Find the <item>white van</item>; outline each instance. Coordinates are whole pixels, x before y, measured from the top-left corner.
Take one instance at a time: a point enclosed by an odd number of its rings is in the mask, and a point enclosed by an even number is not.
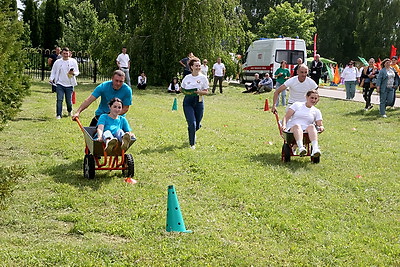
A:
[[[275,72],[280,66],[280,62],[284,60],[288,63],[287,67],[293,75],[293,70],[297,63],[297,58],[302,58],[304,63],[306,63],[306,48],[305,41],[301,39],[285,38],[276,38],[272,39],[262,38],[262,39],[254,41],[248,48],[243,60],[242,71],[240,78],[241,83],[250,82],[254,79],[254,73],[259,73],[262,78],[266,72],[270,73],[272,78]]]

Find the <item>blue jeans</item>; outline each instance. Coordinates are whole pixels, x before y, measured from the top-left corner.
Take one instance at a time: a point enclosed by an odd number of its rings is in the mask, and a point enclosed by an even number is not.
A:
[[[385,115],[386,113],[386,107],[393,103],[393,98],[394,96],[393,91],[394,93],[394,88],[382,88],[381,86],[380,91],[380,104],[379,108],[380,112],[380,115]]]
[[[286,88],[285,90],[281,92],[278,96],[278,97],[277,101],[276,106],[279,106],[279,98],[281,98],[281,100],[282,106],[286,106]],[[276,82],[276,86],[275,88],[277,89],[282,85],[278,82]]]
[[[353,99],[355,97],[355,93],[357,81],[345,81],[346,95],[346,99]]]
[[[65,94],[67,109],[68,112],[72,112],[72,93],[74,89],[73,86],[67,87],[65,87],[59,84],[57,84],[56,93],[57,93],[56,110],[57,116],[62,116],[62,105],[64,97]]]
[[[117,137],[118,141],[122,142],[122,138],[125,133],[122,129],[119,129],[115,135],[112,134],[111,131],[108,130],[103,132],[103,140],[105,140],[109,138],[111,139],[115,137],[116,139]]]
[[[191,146],[195,145],[195,134],[198,129],[200,129],[201,125],[201,121],[203,116],[204,110],[204,104],[203,102],[199,102],[199,96],[185,96],[184,100],[183,101],[183,108],[186,120],[188,125],[188,129],[189,141]]]

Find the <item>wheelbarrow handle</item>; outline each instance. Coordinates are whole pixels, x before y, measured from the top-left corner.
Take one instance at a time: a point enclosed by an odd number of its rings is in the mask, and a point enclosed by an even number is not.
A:
[[[73,120],[75,120],[82,131],[83,133],[84,131],[84,130],[83,126],[78,117],[77,117]]]

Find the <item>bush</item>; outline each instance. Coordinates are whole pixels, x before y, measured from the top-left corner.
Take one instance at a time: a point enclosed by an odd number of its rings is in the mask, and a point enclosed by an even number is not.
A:
[[[24,60],[21,51],[21,34],[23,31],[23,27],[22,22],[18,21],[16,10],[10,9],[11,0],[5,0],[0,3],[0,69],[2,70],[0,73],[0,130],[5,122],[13,118],[17,113],[22,103],[23,97],[28,94],[28,87],[29,89],[28,78],[23,74],[24,66]]]
[[[12,194],[14,188],[17,182],[18,178],[25,175],[25,169],[20,167],[13,166],[11,167],[0,167],[0,210],[2,210],[6,208],[6,204],[7,200]]]

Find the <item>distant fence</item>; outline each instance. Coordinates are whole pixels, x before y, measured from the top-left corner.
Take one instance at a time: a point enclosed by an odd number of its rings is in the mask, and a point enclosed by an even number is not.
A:
[[[43,81],[49,79],[51,70],[50,66],[48,64],[48,59],[50,55],[55,52],[48,49],[43,49],[25,48],[24,51],[26,55],[27,60],[25,66],[25,74],[29,75],[30,77],[35,79],[39,79]],[[90,55],[86,53],[72,51],[72,57],[76,59],[78,63],[79,72],[78,81],[83,81],[96,83],[102,81],[109,80],[111,76],[100,73],[98,69],[98,63],[90,58]]]

